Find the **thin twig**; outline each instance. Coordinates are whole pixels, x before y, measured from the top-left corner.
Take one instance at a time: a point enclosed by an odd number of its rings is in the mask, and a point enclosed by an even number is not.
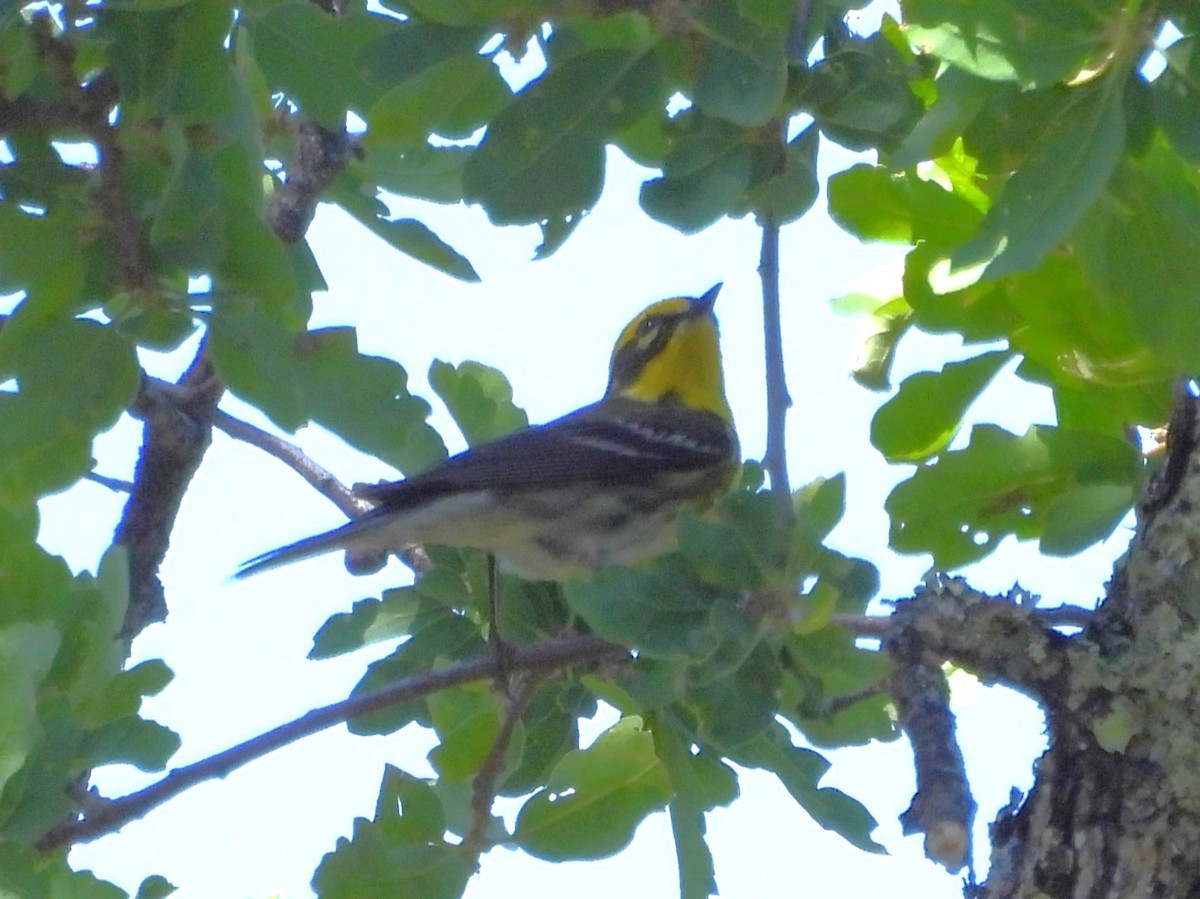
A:
[[[844,628],[859,637],[882,639],[890,634],[892,627],[892,616],[880,616],[849,614],[834,614],[829,622],[833,625]]]
[[[132,492],[134,486],[132,482],[120,479],[108,477],[94,472],[89,472],[84,475],[84,479],[98,484],[118,493],[128,493]]]
[[[792,404],[787,390],[782,343],[779,274],[779,226],[768,214],[760,217],[762,236],[759,270],[762,288],[766,374],[767,428],[767,442],[764,465],[769,475],[773,493],[791,510],[790,483],[787,468],[786,434],[785,430],[787,410]]]
[[[213,420],[214,426],[232,438],[254,446],[283,462],[349,517],[356,517],[372,509],[374,504],[355,495],[353,491],[337,479],[334,475],[307,456],[300,447],[218,409]]]
[[[491,810],[495,798],[498,781],[504,769],[508,752],[516,726],[527,709],[541,682],[540,678],[533,676],[526,681],[509,702],[499,730],[486,757],[472,783],[472,815],[471,826],[461,845],[472,871],[478,866],[480,856],[487,847],[487,837],[492,818]],[[502,668],[508,667],[507,661],[502,660]]]
[[[886,685],[882,682],[876,682],[854,692],[831,698],[822,710],[827,715],[832,717],[864,700],[878,696],[887,692]]]
[[[172,770],[161,780],[141,790],[113,800],[86,817],[55,826],[37,841],[37,847],[43,854],[111,833],[194,785],[223,776],[275,750],[350,719],[427,696],[435,692],[466,683],[495,677],[500,663],[491,654],[476,660],[408,677],[376,691],[317,708],[296,719],[193,764]],[[572,665],[629,654],[626,649],[593,636],[573,636],[564,639],[513,649],[506,663],[512,671],[548,672]]]
[[[369,499],[370,491],[364,496],[344,484],[330,472],[313,460],[298,446],[218,409],[213,422],[214,426],[232,438],[256,447],[283,462],[350,518],[356,518],[371,511],[376,505]],[[427,571],[431,564],[423,548],[417,544],[396,548],[395,553],[409,568],[418,573]],[[378,564],[356,565],[348,556],[347,567],[352,573],[378,569],[386,559],[381,556]]]

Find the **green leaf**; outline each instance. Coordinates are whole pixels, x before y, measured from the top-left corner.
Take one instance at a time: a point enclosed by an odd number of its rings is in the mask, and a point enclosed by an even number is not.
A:
[[[430,407],[407,391],[405,370],[390,360],[359,354],[355,333],[346,327],[291,333],[260,312],[249,310],[239,313],[227,312],[213,317],[210,346],[218,371],[229,387],[271,417],[280,427],[292,432],[311,420],[325,426],[356,447],[378,457],[408,474],[421,470],[444,458],[445,450],[437,433],[424,422]]]
[[[465,858],[457,848],[446,844],[391,847],[377,835],[363,819],[356,819],[352,841],[339,838],[336,850],[324,857],[313,878],[313,885],[321,899],[374,899],[380,895],[419,896],[423,899],[454,899],[462,895],[473,872]]]
[[[393,247],[415,259],[467,283],[477,283],[480,279],[469,260],[440,238],[426,225],[416,219],[392,219],[386,205],[374,195],[374,189],[354,183],[354,173],[343,172],[328,191],[328,195],[361,223]]]
[[[25,93],[34,82],[39,72],[38,51],[35,45],[32,28],[18,27],[0,31],[0,79],[4,83],[3,96],[5,100],[13,100]]]
[[[14,841],[0,842],[0,894],[6,898],[13,897],[33,897],[53,899],[126,899],[127,894],[113,884],[100,880],[87,871],[72,871],[63,857],[44,855]]]
[[[570,691],[546,688],[540,691],[522,717],[518,733],[522,742],[518,765],[504,777],[499,790],[501,796],[521,796],[529,794],[544,784],[554,766],[567,752],[577,749],[579,739],[577,718],[573,708],[564,706]]]
[[[490,750],[498,732],[500,724],[498,702],[496,697],[489,688],[474,685],[433,693],[426,700],[434,727],[441,742],[429,752],[429,760],[441,779],[451,781],[467,781],[476,774]]]
[[[819,130],[811,124],[786,145],[781,167],[765,180],[752,186],[748,194],[756,214],[780,225],[787,224],[799,218],[813,206],[819,193],[817,174],[817,155],[819,147]]]
[[[735,491],[722,499],[717,508],[717,519],[733,528],[739,547],[727,551],[740,555],[742,550],[749,550],[753,564],[769,579],[786,567],[789,554],[788,544],[792,523],[776,498],[771,492],[761,489],[761,479],[756,487]],[[693,564],[701,561],[699,552],[692,552]],[[751,576],[750,568],[745,568],[746,576]]]
[[[401,637],[410,634],[422,610],[424,595],[416,586],[397,588],[385,591],[381,599],[365,599],[355,602],[350,613],[335,613],[323,624],[314,638],[313,646],[308,655],[309,659],[325,659],[349,652],[382,640]]]
[[[662,64],[651,46],[636,51],[594,50],[569,58],[522,91],[489,125],[485,138],[462,172],[467,201],[483,204],[493,224],[526,224],[579,214],[595,205],[603,183],[605,140],[664,101],[666,89]]]
[[[433,360],[428,375],[430,386],[444,402],[469,445],[473,446],[489,442],[529,426],[528,418],[523,409],[514,404],[511,384],[500,370],[472,361],[466,361],[456,367],[440,360]]]
[[[977,235],[953,254],[950,261],[955,268],[965,268],[988,261],[983,277],[991,280],[1034,267],[1067,237],[1105,186],[1122,155],[1125,138],[1122,93],[1106,81],[1067,90],[1056,116],[1045,121],[1036,145],[1032,147],[1023,165],[1012,175],[980,227]]]
[[[95,726],[137,713],[143,697],[157,695],[170,683],[174,676],[172,670],[160,659],[151,659],[140,663],[127,670],[118,673],[80,709],[81,719],[86,726]]]
[[[0,206],[0,231],[5,235],[0,244],[0,295],[27,290],[28,294],[5,324],[1,346],[18,338],[11,333],[27,326],[31,329],[65,318],[86,307],[83,301],[84,258],[80,250],[82,239],[77,232],[81,224],[59,209],[44,215],[32,215],[21,210],[12,202],[2,202]],[[0,364],[0,375],[5,369]]]
[[[1178,154],[1194,163],[1200,162],[1200,37],[1189,35],[1177,41],[1164,51],[1168,67],[1151,86],[1155,116],[1158,124]]]
[[[755,737],[771,724],[778,712],[778,689],[782,678],[777,659],[754,631],[739,638],[726,640],[710,659],[688,671],[689,682],[680,705],[686,709],[698,738],[724,752],[741,745]]]
[[[555,767],[545,787],[526,802],[518,815],[515,834],[517,843],[528,853],[547,860],[594,859],[610,856],[628,845],[636,828],[646,816],[665,807],[672,794],[670,779],[655,753],[653,736],[642,728],[641,718],[626,718],[599,736],[588,749],[568,752]]]
[[[737,774],[722,761],[709,753],[697,750],[694,755],[676,731],[661,723],[655,723],[653,729],[656,752],[667,771],[674,792],[669,809],[679,869],[681,899],[699,899],[718,894],[711,853],[704,839],[706,831],[704,813],[715,807],[729,805],[738,795]]]
[[[341,128],[347,109],[365,110],[375,93],[366,89],[371,82],[364,79],[359,57],[371,44],[401,26],[384,17],[370,14],[355,4],[345,15],[331,16],[306,0],[286,0],[286,2],[250,7],[245,16],[254,44],[256,60],[273,90],[284,90],[303,112],[326,128]]]
[[[723,2],[704,5],[696,22],[696,31],[704,37],[700,46],[699,73],[696,78],[693,99],[697,107],[707,113],[746,128],[758,127],[775,118],[783,99],[787,81],[787,62],[785,52],[786,29],[762,26],[748,17],[737,3]]]
[[[761,586],[764,580],[762,571],[754,555],[737,528],[722,522],[702,519],[690,512],[685,512],[679,520],[679,551],[703,580],[718,587],[733,590],[751,589]]]
[[[360,50],[354,67],[355,77],[372,88],[368,95],[372,102],[388,90],[448,59],[473,54],[494,34],[494,29],[487,27],[450,27],[432,22],[408,21],[398,22],[389,17],[375,17],[387,25],[380,28],[375,38]]]
[[[455,614],[445,608],[428,602],[412,626],[412,636],[390,655],[372,664],[351,695],[358,696],[371,692],[408,677],[423,673],[448,661],[460,661],[481,656],[486,649],[478,626],[462,615]],[[429,724],[428,707],[424,701],[418,700],[392,706],[351,719],[346,725],[353,734],[383,734],[393,732],[414,720]]]
[[[795,633],[787,638],[785,646],[785,675],[780,694],[780,705],[789,721],[798,727],[813,746],[833,748],[866,744],[874,740],[889,741],[899,737],[889,696],[882,693],[862,699],[834,713],[830,713],[831,703],[842,704],[848,699],[882,687],[891,671],[890,658],[883,653],[858,647],[854,636],[840,627],[829,626],[807,634]]]
[[[311,310],[309,294],[300,281],[292,254],[275,233],[259,216],[257,210],[248,203],[231,200],[225,211],[222,234],[224,249],[214,273],[214,287],[218,296],[224,293],[231,294],[238,298],[249,297],[260,300],[264,310],[297,325],[306,320]]]
[[[1040,544],[1041,551],[1049,555],[1062,556],[1072,555],[1108,537],[1128,514],[1137,496],[1136,484],[1083,484],[1069,488],[1051,502],[1046,509]]]
[[[783,727],[776,723],[770,732],[762,735],[733,754],[732,759],[742,765],[764,769],[773,772],[792,796],[812,817],[819,825],[840,835],[857,848],[870,852],[885,853],[885,849],[870,837],[877,823],[862,804],[836,789],[817,785],[830,765],[825,759],[813,751],[794,746]]]
[[[415,777],[390,764],[385,766],[377,801],[375,822],[390,842],[413,845],[440,842],[444,837],[447,825],[445,812],[435,790],[425,781]]]
[[[890,462],[919,461],[941,452],[957,434],[967,411],[1012,355],[1007,351],[993,351],[963,361],[946,363],[940,372],[920,372],[905,378],[895,395],[876,412],[871,424],[871,442]]]
[[[741,208],[752,177],[754,154],[747,142],[747,133],[719,119],[694,114],[686,118],[678,127],[686,128],[662,163],[663,176],[645,181],[641,189],[640,202],[643,210],[653,218],[686,234],[697,232]]]
[[[61,634],[52,624],[23,622],[10,625],[0,630],[0,790],[24,766],[29,755],[42,737],[43,732],[37,714],[37,693],[53,662],[61,644]]]
[[[18,393],[0,393],[0,503],[18,505],[70,485],[92,468],[91,447],[95,435],[113,425],[135,395],[141,374],[133,348],[111,328],[89,320],[67,319],[56,323],[33,325],[31,318],[29,327],[5,326],[0,332],[0,374],[18,378]]]
[[[714,588],[702,582],[678,556],[665,556],[650,566],[632,570],[614,566],[601,569],[589,577],[568,582],[563,585],[563,595],[573,610],[583,617],[597,634],[616,643],[637,648],[644,654],[671,657],[702,655],[715,649],[720,639],[709,624],[714,603],[720,595]]]
[[[909,0],[904,9],[909,39],[917,46],[925,47],[946,61],[985,79],[1017,81],[1028,87],[1069,80],[1090,62],[1097,62],[1110,51],[1120,7],[1116,0],[1096,0],[1090,3],[1066,4],[1001,0],[980,0],[967,7],[952,0]]]
[[[920,242],[947,249],[957,245],[973,234],[981,219],[979,212],[966,200],[935,183],[908,173],[901,174],[889,173],[885,168],[858,164],[835,175],[829,181],[829,214],[838,225],[861,240],[913,244]]]
[[[808,530],[807,538],[818,542],[823,541],[842,519],[845,509],[846,478],[844,474],[839,474],[829,478],[818,478],[793,493],[793,504],[798,526]]]
[[[474,149],[464,147],[404,146],[387,145],[366,150],[361,159],[352,160],[347,169],[353,183],[372,184],[387,192],[424,199],[439,203],[457,203],[463,198],[462,171]]]
[[[1105,304],[1122,311],[1122,318],[1163,363],[1178,370],[1191,371],[1200,359],[1200,312],[1195,301],[1200,285],[1200,255],[1193,251],[1200,239],[1200,196],[1193,169],[1160,143],[1140,160],[1125,159],[1112,184],[1113,205],[1098,206],[1083,229],[1080,257],[1086,274]]]
[[[1058,535],[1051,531],[1052,546],[1076,545],[1082,533],[1102,539],[1121,519],[1111,503],[1119,489],[1125,489],[1131,502],[1140,483],[1141,465],[1137,452],[1124,441],[1093,432],[1034,426],[1020,438],[989,424],[974,427],[968,447],[942,454],[934,465],[924,466],[894,489],[884,505],[892,520],[891,545],[899,552],[930,552],[939,568],[953,568],[986,556],[1008,534],[1025,539],[1043,536],[1052,504],[1080,485],[1112,488],[1068,504]]]
[[[980,78],[957,66],[948,66],[936,79],[937,98],[900,144],[887,158],[888,167],[893,170],[907,169],[923,161],[934,159],[950,152],[953,144],[979,112],[988,98],[996,89],[993,82]]]
[[[178,734],[169,728],[156,722],[136,717],[127,717],[105,725],[87,734],[86,741],[88,758],[96,765],[119,764],[128,764],[146,772],[155,772],[163,770],[182,742]]]
[[[826,55],[812,70],[799,99],[814,117],[818,126],[827,137],[850,150],[865,150],[891,146],[905,136],[924,109],[910,88],[909,79],[912,73],[908,61],[884,32],[896,28],[886,17],[879,33],[863,38],[842,33],[834,40],[826,33]]]
[[[359,219],[395,249],[446,274],[468,283],[477,283],[481,280],[470,261],[442,239],[425,224],[415,219],[387,219],[377,216],[370,219]]]
[[[868,322],[851,373],[855,381],[861,386],[873,391],[888,391],[891,386],[891,372],[900,338],[906,333],[913,322],[914,316],[912,308],[903,297],[884,300],[860,294],[848,294],[830,301],[833,311],[838,314],[859,314],[865,311]]]
[[[160,875],[151,875],[143,880],[139,887],[134,899],[165,899],[177,890],[176,886]]]
[[[173,22],[174,42],[161,70],[155,104],[159,112],[177,120],[188,122],[200,122],[216,118],[231,111],[235,104],[237,87],[232,68],[232,55],[226,51],[225,46],[233,19],[231,0],[211,0],[202,4],[189,4],[180,9]]]
[[[818,748],[837,748],[851,746],[863,746],[876,742],[885,742],[898,739],[901,733],[894,720],[894,711],[891,698],[884,693],[862,699],[831,714],[821,714],[813,717],[789,716],[811,744]]]
[[[448,58],[403,81],[383,94],[372,106],[367,116],[369,130],[363,142],[366,150],[392,142],[423,145],[432,133],[449,139],[465,139],[489,121],[509,102],[511,94],[496,67],[489,59],[475,54]]]

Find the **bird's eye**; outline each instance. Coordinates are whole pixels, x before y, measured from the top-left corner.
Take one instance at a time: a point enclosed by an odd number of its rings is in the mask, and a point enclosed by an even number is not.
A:
[[[650,334],[658,329],[660,322],[656,316],[651,316],[646,318],[638,325],[638,332],[639,336],[644,336]]]

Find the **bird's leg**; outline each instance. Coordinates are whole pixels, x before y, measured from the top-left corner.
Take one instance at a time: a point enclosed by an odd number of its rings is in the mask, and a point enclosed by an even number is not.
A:
[[[496,661],[496,681],[501,690],[506,696],[510,695],[509,670],[509,656],[510,648],[501,635],[499,625],[500,582],[496,557],[493,553],[488,553],[486,561],[486,579],[489,601],[489,629],[488,640],[491,651]]]

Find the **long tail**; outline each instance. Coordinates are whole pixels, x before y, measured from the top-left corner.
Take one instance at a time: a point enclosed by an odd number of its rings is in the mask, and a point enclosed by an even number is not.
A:
[[[347,548],[351,538],[377,525],[379,520],[369,514],[335,529],[300,540],[264,553],[249,560],[242,564],[233,576],[238,579],[242,579],[261,572],[324,553]]]

